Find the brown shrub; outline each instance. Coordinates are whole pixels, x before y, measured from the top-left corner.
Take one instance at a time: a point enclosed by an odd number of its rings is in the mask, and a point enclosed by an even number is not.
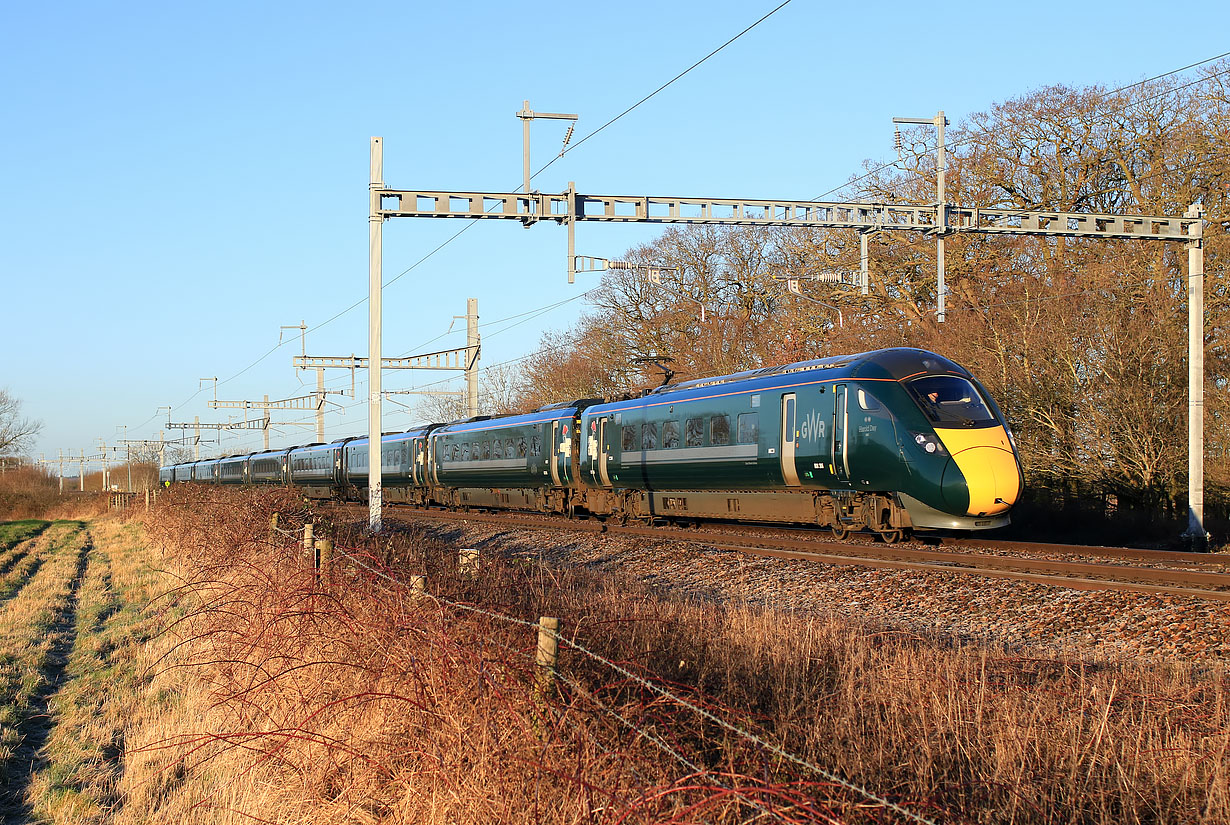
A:
[[[456,549],[422,528],[399,528],[377,538],[320,515],[286,490],[176,490],[162,499],[148,529],[168,550],[199,604],[173,631],[182,642],[171,662],[203,687],[200,725],[145,745],[173,755],[179,770],[218,776],[210,791],[162,803],[168,820],[202,808],[235,810],[277,821],[434,822],[592,822],[891,821],[898,816],[833,780],[837,774],[937,821],[1087,822],[1223,822],[1230,814],[1226,672],[1028,658],[842,622],[677,600],[613,578],[545,567],[535,559],[486,558],[477,577],[457,571]],[[534,621],[544,614],[563,619],[560,680],[541,699],[534,690]],[[307,517],[338,542],[338,560],[319,582],[296,537]],[[410,574],[426,574],[432,596],[415,599],[402,582]],[[269,528],[274,510],[285,533]]]

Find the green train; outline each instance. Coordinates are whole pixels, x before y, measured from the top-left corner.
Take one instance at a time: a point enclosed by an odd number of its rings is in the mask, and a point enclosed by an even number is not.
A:
[[[478,418],[387,434],[381,438],[382,497],[385,501],[450,508],[513,509],[620,520],[687,522],[725,520],[814,525],[831,529],[838,538],[865,529],[893,544],[913,531],[989,529],[1005,525],[1024,483],[1010,430],[990,395],[968,371],[933,351],[897,348],[821,359],[666,385],[624,400],[589,399],[546,406],[530,414]],[[301,487],[308,497],[367,500],[368,438],[346,438],[333,442],[163,467],[165,483],[288,484]]]

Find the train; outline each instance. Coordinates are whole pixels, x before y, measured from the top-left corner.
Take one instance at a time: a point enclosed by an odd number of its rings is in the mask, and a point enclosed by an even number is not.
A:
[[[989,393],[969,371],[935,352],[912,348],[889,348],[672,383],[616,400],[597,398],[550,404],[527,414],[483,416],[385,434],[380,439],[382,502],[463,510],[518,510],[625,522],[684,523],[731,521],[815,526],[840,538],[865,530],[892,544],[916,532],[985,530],[1005,526],[1024,485],[1013,433]],[[369,438],[348,436],[334,441],[182,463],[160,469],[163,484],[294,485],[308,498],[368,501]]]

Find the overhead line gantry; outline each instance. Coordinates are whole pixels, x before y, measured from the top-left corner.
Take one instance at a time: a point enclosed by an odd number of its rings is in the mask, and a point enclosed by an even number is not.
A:
[[[548,220],[567,226],[567,268],[569,284],[575,281],[578,259],[575,250],[575,224],[580,221],[854,229],[860,233],[864,278],[867,266],[866,241],[871,232],[910,231],[939,236],[958,233],[990,235],[1176,241],[1188,248],[1189,478],[1189,520],[1186,538],[1202,545],[1207,539],[1203,516],[1204,463],[1203,458],[1203,343],[1204,309],[1203,209],[1194,203],[1183,216],[1113,214],[964,206],[945,203],[915,204],[670,196],[585,194],[578,192],[573,181],[563,193],[391,189],[383,184],[383,138],[373,137],[371,145],[369,286],[373,351],[379,352],[381,223],[388,218],[459,218],[475,220],[517,220],[527,227]],[[369,487],[373,492],[369,519],[373,529],[380,528],[380,468],[373,462]],[[369,425],[379,438],[378,370],[372,371],[376,379]]]

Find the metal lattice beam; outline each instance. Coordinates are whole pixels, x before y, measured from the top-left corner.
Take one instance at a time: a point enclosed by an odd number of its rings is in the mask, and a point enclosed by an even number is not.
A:
[[[468,370],[478,355],[479,347],[464,347],[400,358],[382,358],[381,362],[383,369],[415,369]],[[367,369],[370,363],[368,358],[351,355],[346,357],[320,357],[296,356],[293,360],[293,366],[303,368],[332,368]]]
[[[385,189],[378,192],[381,218],[397,217],[538,220],[698,224],[785,226],[856,229],[865,231],[898,230],[929,232],[941,231],[935,205],[915,205],[777,200],[636,196],[584,195],[571,191],[559,194]],[[944,232],[1170,240],[1189,240],[1189,227],[1199,220],[1184,216],[1120,215],[1021,209],[948,206]]]
[[[206,402],[208,406],[215,409],[228,408],[273,410],[271,409],[292,410],[314,410],[323,402],[315,394],[274,401],[222,401],[214,400]]]

